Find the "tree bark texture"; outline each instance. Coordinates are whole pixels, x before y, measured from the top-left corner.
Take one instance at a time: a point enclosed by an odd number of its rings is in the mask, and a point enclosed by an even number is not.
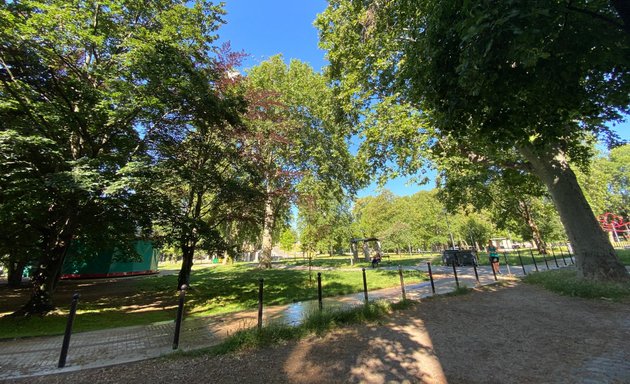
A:
[[[537,249],[540,254],[547,254],[547,250],[546,245],[542,238],[539,228],[532,215],[528,203],[519,199],[519,212],[521,216],[530,230],[532,235],[532,239],[536,245]]]
[[[185,283],[188,287],[190,284],[190,277],[191,271],[193,264],[194,253],[195,251],[194,246],[181,246],[182,254],[182,265],[178,275],[178,291]]]
[[[271,268],[271,261],[273,242],[272,238],[275,215],[271,193],[268,192],[265,200],[264,215],[262,239],[262,255],[259,262],[260,267],[267,268]]]
[[[533,173],[543,181],[550,193],[575,253],[578,275],[584,278],[603,281],[630,281],[630,276],[625,268],[616,255],[614,249],[601,228],[591,209],[563,152],[555,148],[540,150],[529,147],[522,147],[518,149],[531,164]]]
[[[23,273],[26,266],[26,261],[20,260],[17,255],[10,255],[9,258],[7,274],[8,284],[9,288],[19,288],[21,285]]]
[[[53,246],[45,248],[43,254],[38,263],[38,265],[32,278],[32,293],[28,302],[19,310],[12,315],[17,316],[44,315],[55,308],[52,298],[60,277],[66,254],[73,236],[69,230],[63,230],[60,235],[55,237]]]

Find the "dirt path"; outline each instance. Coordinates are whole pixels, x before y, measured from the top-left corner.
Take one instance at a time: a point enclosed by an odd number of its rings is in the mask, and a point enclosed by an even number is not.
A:
[[[322,337],[314,337],[258,351],[220,357],[168,358],[60,375],[9,381],[13,383],[170,383],[174,382],[193,383],[404,383],[630,383],[630,302],[616,303],[563,297],[529,285],[519,284],[513,287],[496,288],[467,295],[426,300],[410,309],[399,312],[381,324],[360,325],[341,329]]]

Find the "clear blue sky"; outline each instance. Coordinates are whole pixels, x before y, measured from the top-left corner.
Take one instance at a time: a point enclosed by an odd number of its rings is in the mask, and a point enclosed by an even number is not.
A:
[[[267,0],[263,1],[245,0],[227,0],[225,9],[228,13],[225,17],[227,24],[220,29],[219,33],[221,41],[230,41],[234,51],[244,50],[249,56],[245,61],[243,67],[247,68],[257,64],[276,54],[282,53],[286,61],[295,58],[308,63],[315,69],[319,70],[326,65],[325,52],[318,48],[318,35],[313,23],[317,14],[322,12],[326,7],[327,2],[323,0]],[[427,186],[407,185],[406,180],[402,178],[390,181],[385,187],[397,195],[410,195],[422,189],[430,189],[434,186],[432,181]],[[623,140],[630,141],[630,122],[626,122],[613,128]],[[359,192],[359,197],[377,193],[377,186],[373,185]]]

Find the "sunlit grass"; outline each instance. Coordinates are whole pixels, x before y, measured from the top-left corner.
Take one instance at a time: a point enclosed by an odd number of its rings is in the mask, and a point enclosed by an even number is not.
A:
[[[241,264],[229,266],[217,265],[193,271],[189,290],[186,295],[186,316],[207,316],[257,308],[259,278],[264,278],[264,305],[278,305],[317,298],[317,272],[322,272],[322,290],[325,297],[354,293],[363,290],[362,274],[360,269],[314,271],[276,268],[264,270]],[[129,290],[118,296],[107,296],[107,285],[103,286],[103,296],[95,298],[80,298],[74,328],[76,332],[125,326],[138,325],[161,321],[172,321],[175,317],[177,301],[177,275],[154,275],[128,281]],[[0,338],[62,334],[65,328],[68,309],[62,305],[59,310],[42,317],[20,319],[4,317],[0,318]],[[395,286],[399,284],[398,270],[366,269],[368,288],[372,290]],[[412,284],[426,280],[426,275],[417,271],[405,271],[405,283]],[[79,281],[76,287],[81,291]]]
[[[630,297],[630,283],[607,283],[581,279],[577,277],[577,271],[573,268],[553,270],[548,271],[528,274],[524,279],[527,283],[539,285],[549,290],[563,295],[587,298],[593,299],[602,298],[614,300],[620,300]]]

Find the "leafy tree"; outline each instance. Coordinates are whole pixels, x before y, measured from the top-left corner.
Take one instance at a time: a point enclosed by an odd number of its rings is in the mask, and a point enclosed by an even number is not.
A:
[[[167,239],[181,248],[182,264],[178,280],[178,287],[188,283],[196,249],[202,249],[210,254],[221,254],[228,251],[229,246],[222,230],[228,221],[244,218],[249,212],[246,206],[260,200],[259,183],[256,171],[246,153],[243,137],[247,134],[240,124],[233,103],[239,103],[239,98],[229,97],[229,91],[216,84],[225,80],[220,76],[216,81],[206,78],[194,78],[193,89],[185,91],[192,99],[182,96],[180,101],[187,107],[180,108],[169,132],[161,132],[155,139],[152,152],[157,154],[157,170],[160,174],[160,190],[170,202],[170,209],[160,222],[167,231]],[[222,76],[227,76],[230,71],[225,71]],[[215,69],[209,68],[211,74]]]
[[[335,110],[330,92],[322,75],[316,73],[306,64],[293,59],[287,66],[280,56],[275,56],[249,71],[247,78],[250,106],[247,116],[249,124],[256,134],[248,144],[255,162],[262,174],[265,193],[261,266],[271,267],[272,238],[278,218],[287,216],[291,204],[295,203],[298,196],[297,186],[307,176],[327,185],[331,192],[340,195],[354,186],[351,159],[345,139],[348,130],[345,125],[335,123]]]
[[[291,228],[286,228],[281,234],[279,242],[280,242],[280,248],[286,251],[292,251],[296,242],[297,242],[297,237],[295,231]]]
[[[394,157],[408,152],[417,156],[418,149],[430,148],[434,157],[465,156],[471,160],[506,169],[516,164],[503,162],[502,152],[511,151],[518,156],[524,171],[532,173],[545,185],[559,213],[568,236],[575,250],[579,275],[586,278],[606,280],[628,280],[629,276],[597,222],[578,184],[570,164],[586,164],[591,154],[587,141],[594,135],[605,134],[614,139],[605,125],[606,121],[619,120],[630,104],[630,35],[623,30],[625,21],[611,4],[605,1],[550,1],[546,2],[433,0],[385,2],[377,1],[333,0],[316,22],[321,32],[322,47],[329,51],[329,73],[339,86],[337,93],[347,112],[379,117],[379,108],[397,105],[419,113],[427,125],[413,130],[402,130],[389,126],[384,138],[400,137],[393,146],[406,148],[391,153]],[[459,144],[445,149],[437,145],[443,136]],[[427,132],[434,136],[435,140],[425,140]]]
[[[182,79],[194,77],[198,62],[203,68],[222,13],[221,8],[202,0],[185,3],[176,0],[140,1],[116,1],[51,0],[1,2],[0,14],[0,118],[3,122],[3,159],[13,159],[5,164],[9,172],[4,174],[1,190],[12,198],[23,193],[29,216],[19,221],[11,221],[12,214],[0,218],[13,234],[16,228],[34,228],[39,248],[37,265],[33,277],[33,295],[23,309],[23,314],[44,313],[53,308],[52,297],[68,247],[78,239],[87,244],[111,244],[114,238],[120,248],[142,228],[148,228],[151,199],[132,187],[147,168],[148,159],[144,154],[143,138],[168,124]],[[182,70],[181,63],[196,63],[184,66],[193,73]],[[17,200],[1,200],[3,205],[11,204]]]
[[[627,218],[630,217],[630,212],[628,208],[630,205],[630,165],[630,144],[612,148],[606,156],[600,156],[596,157],[590,166],[582,172],[577,172],[578,179],[593,210],[597,216],[606,212],[611,212],[622,215]]]

